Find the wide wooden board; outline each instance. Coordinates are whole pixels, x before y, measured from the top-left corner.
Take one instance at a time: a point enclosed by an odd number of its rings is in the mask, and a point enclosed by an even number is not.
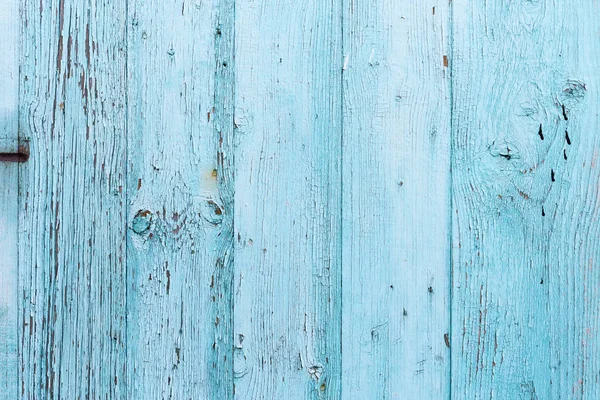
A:
[[[340,267],[341,131],[341,1],[237,0],[236,4],[235,165],[235,266],[234,297],[235,311],[234,364],[236,380],[236,397],[242,399],[290,399],[339,398],[341,352],[340,331],[341,305]]]
[[[450,364],[448,342],[449,325],[450,189],[450,105],[448,57],[448,5],[446,1],[420,2],[383,1],[347,1],[344,8],[344,99],[343,191],[342,344],[342,398],[371,399],[407,399],[446,398],[449,393]]]
[[[598,339],[600,236],[599,208],[600,172],[597,165],[600,146],[598,115],[600,111],[599,41],[600,23],[597,17],[600,4],[594,0],[557,2],[540,1],[482,2],[455,0],[453,6],[453,216],[452,397],[456,399],[475,398],[519,399],[595,399],[600,396]]]
[[[232,153],[229,148],[233,130],[232,103],[231,48],[233,38],[232,1],[129,1],[130,22],[128,44],[128,286],[128,391],[130,398],[145,399],[171,398],[178,399],[227,399],[233,396],[231,272],[232,268],[233,229]]]
[[[126,192],[125,167],[126,163],[125,100],[126,76],[126,4],[122,2],[84,2],[76,0],[21,2],[22,54],[20,81],[20,138],[29,143],[31,154],[29,161],[20,167],[19,226],[19,319],[20,373],[19,398],[36,399],[70,398],[124,398],[126,372],[126,255],[125,244]]]

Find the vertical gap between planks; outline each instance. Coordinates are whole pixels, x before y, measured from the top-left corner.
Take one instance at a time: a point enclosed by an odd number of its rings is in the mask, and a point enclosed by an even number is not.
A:
[[[19,232],[20,226],[20,213],[21,209],[20,205],[21,197],[21,164],[19,163],[16,174],[17,176],[17,187],[16,194],[17,198],[16,251],[16,282],[14,282],[16,286],[16,292],[17,308],[16,313],[15,326],[17,341],[16,349],[17,355],[16,372],[17,393],[19,393],[19,388],[22,377],[22,369],[17,367],[21,363],[22,347],[18,344],[20,343],[19,326],[20,313],[23,308],[23,300],[19,292],[20,272],[20,236]],[[21,81],[21,65],[23,65],[22,54],[22,30],[21,26],[22,22],[22,9],[18,1],[16,2],[17,8],[18,27],[17,32],[17,43],[15,46],[16,56],[19,63],[19,67],[17,73],[17,77],[18,81],[17,86],[16,106],[17,114],[17,132],[16,136],[17,140],[17,145],[20,149],[21,143]]]
[[[448,311],[449,319],[448,334],[450,346],[449,351],[449,363],[447,383],[448,387],[448,395],[450,400],[452,399],[452,372],[453,362],[452,358],[453,350],[453,303],[454,273],[453,275],[454,239],[453,231],[454,227],[453,194],[453,178],[454,134],[453,122],[454,114],[454,82],[453,78],[454,74],[454,24],[453,1],[449,0],[448,8],[448,46],[450,63],[449,74],[450,72],[449,82],[450,112],[449,118],[450,140],[449,147],[450,151],[449,160],[449,219],[447,222],[448,226],[449,260],[448,271],[449,277],[448,282],[449,288]]]
[[[125,160],[123,173],[124,177],[125,205],[124,209],[125,217],[125,225],[122,229],[124,230],[124,255],[125,259],[124,288],[124,303],[125,314],[124,323],[125,327],[124,342],[125,353],[124,378],[124,393],[129,394],[130,375],[129,371],[130,365],[128,354],[129,350],[129,275],[130,271],[129,266],[129,245],[128,228],[130,213],[129,184],[129,162],[130,158],[129,145],[129,130],[130,120],[129,97],[130,93],[129,88],[129,64],[130,60],[129,56],[130,42],[129,31],[130,17],[129,0],[125,0],[125,42],[124,46],[125,50],[125,70],[124,87],[125,119],[124,128],[125,142],[124,146]]]
[[[22,164],[19,164],[17,171],[17,198],[16,251],[16,258],[17,266],[16,270],[17,304],[17,317],[16,321],[17,343],[17,367],[22,364],[23,349],[21,345],[20,335],[19,316],[25,308],[23,303],[24,297],[20,292],[21,260],[20,242],[21,206],[21,190]],[[16,50],[19,63],[18,72],[18,80],[17,87],[18,87],[16,108],[17,110],[17,146],[21,146],[21,128],[22,130],[21,119],[22,115],[21,110],[21,102],[24,96],[21,95],[22,89],[21,85],[22,79],[22,70],[21,66],[24,64],[23,51],[24,44],[23,41],[24,33],[23,15],[25,13],[19,1],[17,2],[18,12],[17,12],[19,28],[18,27]],[[17,388],[17,393],[21,393],[20,388],[23,377],[23,368],[17,368]],[[28,143],[27,152],[29,155],[31,151]]]
[[[338,236],[339,246],[339,275],[338,279],[339,285],[340,306],[339,319],[339,347],[340,351],[339,372],[339,399],[343,399],[343,385],[342,381],[343,375],[343,319],[344,310],[343,297],[343,270],[344,266],[343,257],[343,203],[344,185],[343,181],[344,155],[344,85],[345,49],[344,17],[345,7],[345,0],[340,0],[340,17],[339,22],[341,26],[340,29],[341,38],[340,43],[341,50],[340,71],[340,92],[339,96],[340,106],[340,149],[339,160],[340,164],[339,171],[340,193],[339,200],[339,232]]]

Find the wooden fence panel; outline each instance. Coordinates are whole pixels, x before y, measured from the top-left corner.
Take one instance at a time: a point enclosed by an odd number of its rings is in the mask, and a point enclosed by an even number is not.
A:
[[[576,398],[595,399],[599,397],[598,370],[600,361],[598,347],[600,224],[598,219],[600,174],[597,166],[600,143],[598,116],[600,110],[599,91],[599,3],[593,0],[557,2],[540,1],[500,2],[477,2],[458,0],[453,2],[454,47],[453,80],[453,172],[454,221],[452,365],[453,398],[543,399]]]
[[[235,309],[234,365],[236,378],[236,397],[243,399],[289,399],[340,398],[340,238],[341,60],[341,1],[238,0],[236,4],[235,166],[235,227],[236,250],[234,295]]]
[[[233,122],[232,111],[232,78],[231,74],[233,29],[232,1],[188,1],[136,0],[129,3],[128,126],[128,197],[129,201],[128,234],[128,390],[130,398],[145,399],[171,398],[178,399],[227,399],[233,397],[232,330],[232,305],[231,300],[233,228],[232,145]]]
[[[450,105],[448,57],[449,10],[448,1],[406,2],[384,0],[375,2],[347,1],[344,8],[344,89],[343,202],[343,314],[342,335],[343,363],[342,398],[380,399],[387,398],[447,398],[449,391],[450,365],[448,343],[449,324],[450,190]]]
[[[20,81],[20,136],[29,141],[31,156],[20,168],[19,239],[20,312],[19,317],[20,374],[19,397],[29,399],[78,398],[125,398],[126,326],[125,242],[126,192],[125,172],[126,158],[125,109],[126,67],[126,4],[122,2],[86,2],[75,0],[21,2],[22,54]]]

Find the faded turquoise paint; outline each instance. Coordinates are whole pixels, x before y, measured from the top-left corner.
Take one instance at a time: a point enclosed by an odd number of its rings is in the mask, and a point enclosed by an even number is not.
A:
[[[126,186],[125,177],[126,155],[125,105],[126,95],[125,3],[88,3],[77,0],[23,1],[21,5],[21,53],[19,123],[22,138],[30,141],[31,157],[19,170],[19,347],[19,395],[27,399],[88,398],[121,398],[125,395],[126,371],[126,280],[125,267]]]
[[[131,0],[116,2],[64,0],[6,1],[0,12],[0,152],[16,150],[19,136],[30,144],[31,160],[21,165],[0,163],[0,253],[0,398],[259,399],[539,399],[600,397],[598,341],[600,246],[599,98],[600,6],[596,0],[553,2],[546,0],[493,3],[481,1],[307,0]]]
[[[598,336],[600,309],[600,222],[598,218],[600,174],[597,163],[600,146],[598,115],[600,111],[600,37],[600,4],[594,0],[566,1],[479,2],[455,0],[453,40],[453,190],[454,206],[452,342],[453,398],[600,399]]]
[[[398,398],[447,398],[449,391],[449,352],[444,339],[449,329],[449,202],[450,129],[449,72],[443,61],[447,53],[448,5],[446,0],[423,2],[402,2],[395,0],[382,0],[374,7],[372,2],[350,1],[344,3],[344,123],[343,171],[342,344],[342,398],[371,399]]]
[[[172,2],[138,0],[129,2],[128,73],[128,201],[129,205],[128,260],[128,398],[150,399],[161,398],[202,398],[227,399],[233,396],[231,276],[233,259],[232,136],[233,132],[231,72],[233,27],[232,1]]]
[[[341,111],[340,107],[341,75],[341,47],[340,2],[315,0],[295,1],[238,0],[236,4],[236,52],[235,119],[236,130],[235,207],[236,250],[235,273],[235,351],[236,397],[242,399],[338,398],[340,389],[340,319],[341,315],[340,278]]]

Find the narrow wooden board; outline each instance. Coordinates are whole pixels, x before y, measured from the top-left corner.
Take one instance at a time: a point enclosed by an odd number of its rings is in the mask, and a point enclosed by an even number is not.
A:
[[[128,54],[128,196],[129,202],[128,229],[128,392],[130,398],[149,399],[169,398],[180,399],[227,399],[233,396],[231,283],[232,279],[233,215],[231,174],[233,121],[232,112],[232,87],[233,1],[146,1],[129,1],[130,18]]]
[[[341,1],[333,1],[237,0],[236,7],[235,164],[235,227],[236,251],[234,292],[235,312],[234,363],[236,382],[236,397],[242,399],[291,399],[340,398],[340,338],[341,298],[340,294],[341,106]]]
[[[344,81],[343,210],[343,313],[342,336],[343,361],[342,398],[371,399],[443,399],[449,396],[450,362],[446,336],[449,332],[450,192],[450,106],[447,38],[448,34],[449,10],[447,1],[413,2],[383,0],[375,2],[347,1],[344,8]]]
[[[454,6],[453,103],[453,186],[454,190],[453,325],[452,336],[453,398],[536,399],[596,399],[600,397],[598,378],[600,361],[598,329],[600,265],[600,205],[599,134],[600,90],[599,61],[600,4],[593,0],[558,2],[534,1],[510,2],[476,2],[456,0]]]
[[[18,327],[17,323],[18,307],[18,264],[17,260],[18,194],[18,165],[13,163],[0,163],[0,266],[0,398],[12,399],[18,397]],[[0,52],[1,56],[0,65],[0,152],[15,152],[18,146],[18,128],[19,44],[19,0],[6,0],[0,8]]]
[[[125,142],[125,87],[126,81],[125,28],[126,2],[83,2],[74,0],[21,2],[22,50],[20,112],[20,138],[30,141],[31,157],[20,169],[19,238],[20,313],[19,318],[20,373],[19,398],[35,399],[124,398],[126,358],[125,293]]]

